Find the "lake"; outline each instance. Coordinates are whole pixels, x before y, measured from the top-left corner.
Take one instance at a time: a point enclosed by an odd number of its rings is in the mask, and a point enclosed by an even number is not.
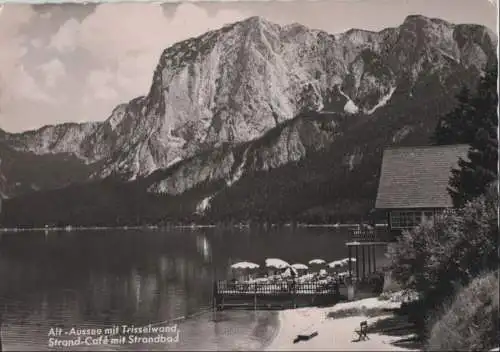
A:
[[[115,230],[101,231],[0,233],[0,304],[3,350],[60,350],[67,347],[54,345],[64,340],[81,341],[77,338],[92,337],[92,346],[80,345],[69,349],[94,350],[140,349],[157,350],[218,350],[261,349],[264,343],[272,338],[276,329],[276,315],[272,312],[258,312],[240,311],[214,313],[210,311],[213,280],[231,276],[230,264],[245,260],[262,264],[267,257],[277,257],[292,263],[299,262],[306,263],[315,257],[331,261],[346,257],[345,241],[349,237],[346,229],[324,228],[284,228],[268,230],[209,228],[205,229],[159,230]],[[93,338],[100,334],[84,329],[106,329],[148,326],[150,324],[171,329],[163,335],[170,341],[139,341],[137,345],[128,345],[116,340],[111,344]]]

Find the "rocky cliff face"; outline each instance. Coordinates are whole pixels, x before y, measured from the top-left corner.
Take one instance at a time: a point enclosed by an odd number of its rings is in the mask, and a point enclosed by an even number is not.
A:
[[[89,162],[96,161],[100,157],[95,155],[87,155],[82,148],[82,142],[95,132],[100,123],[96,122],[80,123],[66,123],[58,125],[53,125],[45,126],[37,130],[25,132],[26,133],[14,134],[2,133],[0,136],[0,141],[19,151],[30,152],[41,155],[46,154],[71,153],[78,157],[88,160]]]
[[[339,133],[336,128],[342,119],[341,115],[333,117],[315,113],[313,119],[309,113],[307,116],[300,116],[284,123],[266,134],[247,143],[236,145],[226,144],[203,154],[179,162],[174,166],[164,171],[159,171],[152,177],[153,181],[148,188],[148,192],[171,195],[178,195],[201,184],[206,183],[223,181],[223,187],[230,187],[242,177],[250,172],[265,171],[280,167],[288,163],[303,160],[309,153],[323,149],[331,144]]]
[[[156,172],[153,183],[148,187],[149,192],[176,195],[206,182],[221,180],[230,186],[245,173],[267,170],[304,159],[311,150],[318,150],[335,143],[337,122],[332,120],[325,124],[320,120],[293,119],[303,111],[319,111],[369,117],[389,105],[410,100],[423,102],[432,94],[450,94],[463,83],[470,84],[496,55],[496,37],[484,27],[475,25],[454,25],[442,20],[410,15],[400,27],[371,32],[355,29],[335,36],[299,25],[278,26],[257,16],[176,44],[165,50],[161,56],[148,94],[116,107],[107,120],[101,123],[67,124],[46,127],[36,131],[2,137],[13,148],[38,154],[70,152],[90,164],[100,163],[93,177],[104,177],[118,173],[130,180]],[[347,164],[353,165],[361,160],[361,155],[354,146],[345,158]],[[401,140],[414,126],[400,126],[393,139]]]
[[[237,142],[252,141],[236,148],[217,149],[208,157],[195,157],[183,162],[168,172],[168,176],[150,187],[148,191],[172,194],[179,194],[204,182],[224,179],[229,186],[245,172],[267,170],[306,158],[307,150],[324,148],[334,141],[335,122],[326,130],[318,130],[317,124],[299,119],[287,124],[279,125],[304,110],[319,110],[346,114],[371,115],[388,103],[413,99],[415,103],[422,102],[432,94],[452,95],[455,88],[471,82],[494,56],[493,35],[483,27],[467,25],[452,25],[444,21],[410,15],[400,27],[375,33],[355,29],[341,35],[333,36],[298,25],[280,27],[256,18],[226,28],[227,33],[235,34],[234,26],[249,29],[254,38],[246,47],[251,56],[239,58],[248,64],[240,66],[238,73],[243,78],[232,95],[226,92],[203,98],[207,101],[224,101],[223,109],[228,112],[223,119],[217,109],[211,117],[212,124],[195,131],[206,131],[205,134],[194,133],[197,138],[186,138],[192,150],[203,143],[214,147],[224,142]],[[407,125],[394,132],[393,143],[399,143],[414,127]],[[188,96],[208,91],[196,89],[189,93],[187,82],[184,87],[185,100],[200,100],[199,96]],[[351,155],[345,157],[350,166],[361,159],[354,147]],[[183,108],[171,110],[167,116],[173,116]],[[250,102],[251,111],[239,102]],[[238,63],[238,56],[228,56],[224,56]],[[470,55],[480,47],[482,55]],[[265,138],[265,132],[270,130],[273,137]],[[224,67],[235,67],[229,62],[225,62]],[[227,77],[223,82],[236,82]],[[235,150],[239,151],[241,157],[234,156]],[[262,135],[267,144],[256,137]],[[259,76],[259,68],[266,72]],[[170,58],[168,49],[164,57]],[[178,119],[184,129],[183,119]],[[184,66],[181,70],[187,70],[189,66]],[[262,63],[262,57],[269,58]],[[207,77],[203,82],[211,82]],[[229,139],[229,129],[233,136]]]

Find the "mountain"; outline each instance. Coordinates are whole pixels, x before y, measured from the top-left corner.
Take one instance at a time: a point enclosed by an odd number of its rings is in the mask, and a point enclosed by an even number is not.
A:
[[[160,209],[144,206],[128,219],[146,218],[145,209],[161,218],[189,218],[193,215],[217,220],[257,218],[289,219],[324,212],[326,204],[331,214],[345,213],[349,218],[367,212],[374,194],[382,150],[388,145],[416,143],[425,144],[439,117],[454,105],[454,95],[462,85],[473,86],[484,69],[496,60],[496,38],[490,30],[478,25],[457,25],[421,16],[408,16],[400,27],[373,32],[354,29],[342,34],[332,35],[297,24],[281,27],[256,16],[176,44],[164,51],[154,72],[152,85],[148,94],[116,107],[109,118],[102,123],[51,125],[36,131],[0,137],[12,149],[41,155],[71,153],[91,169],[94,181],[79,188],[92,195],[89,188],[111,184],[105,178],[133,181],[120,185],[136,196],[139,203],[159,204]],[[44,197],[66,197],[63,190],[45,193]],[[99,207],[90,200],[87,208],[96,214]],[[117,201],[114,192],[107,207]],[[114,214],[112,219],[123,218],[123,214]]]
[[[80,159],[69,153],[59,153],[38,155],[28,151],[16,150],[10,147],[4,142],[0,141],[0,196],[4,198],[9,198],[33,192],[40,190],[61,188],[75,183],[86,182],[96,169],[98,165],[87,165]]]
[[[59,188],[67,186],[76,182],[83,182],[88,181],[92,174],[98,170],[99,164],[98,158],[94,158],[93,162],[88,162],[82,158],[80,143],[99,123],[89,123],[79,124],[67,123],[55,126],[46,126],[40,129],[19,134],[10,134],[0,129],[0,176],[3,181],[0,191],[4,197],[11,197],[28,193],[39,190]]]

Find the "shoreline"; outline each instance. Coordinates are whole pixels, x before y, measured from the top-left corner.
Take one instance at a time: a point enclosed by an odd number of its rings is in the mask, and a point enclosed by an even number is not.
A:
[[[373,310],[396,309],[402,304],[391,300],[382,301],[377,298],[369,298],[360,300],[342,303],[329,307],[308,307],[278,311],[277,329],[271,341],[263,346],[264,351],[316,350],[369,350],[374,351],[378,350],[395,351],[419,351],[419,350],[394,345],[401,339],[410,337],[410,335],[395,337],[380,333],[368,333],[369,340],[359,341],[355,340],[356,335],[355,330],[359,329],[360,322],[366,320],[369,326],[383,320],[389,320],[395,315],[389,311],[371,316],[368,311]],[[293,340],[299,335],[309,335],[316,331],[318,335],[306,341],[301,341],[295,344]],[[339,317],[328,317],[329,313],[339,313]]]
[[[269,350],[269,347],[271,347],[273,343],[277,338],[282,328],[281,310],[273,313],[272,319],[271,328],[275,329],[274,330],[272,335],[268,337],[263,341],[262,340],[260,351],[265,351]]]
[[[108,230],[152,230],[179,229],[193,229],[216,228],[232,228],[247,229],[252,227],[248,225],[234,225],[230,226],[224,225],[217,225],[213,224],[201,225],[192,224],[190,225],[181,225],[159,226],[155,225],[133,226],[86,226],[76,227],[72,226],[58,227],[44,227],[22,228],[0,228],[0,233],[19,232],[52,232],[56,231],[73,232],[95,230],[103,231]],[[359,226],[359,224],[305,224],[299,223],[294,226],[297,228],[354,228]],[[272,224],[268,227],[293,227],[289,224],[278,225],[276,224]],[[377,227],[383,227],[383,224],[377,224]]]

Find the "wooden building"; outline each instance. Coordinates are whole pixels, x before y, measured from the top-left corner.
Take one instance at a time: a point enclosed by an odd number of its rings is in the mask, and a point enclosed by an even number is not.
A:
[[[452,207],[452,200],[448,192],[448,184],[452,169],[457,167],[459,158],[467,159],[468,145],[447,145],[445,146],[410,147],[388,148],[384,152],[375,209],[387,219],[388,227],[384,228],[359,228],[352,231],[350,240],[346,243],[349,259],[352,255],[355,260],[349,262],[349,272],[358,280],[362,280],[377,270],[376,254],[377,248],[386,250],[388,245],[395,240],[401,231],[414,227],[427,220],[432,220],[436,214]]]
[[[435,214],[452,207],[452,199],[448,192],[448,185],[452,169],[457,167],[459,158],[466,159],[469,145],[445,145],[443,146],[409,147],[389,148],[384,151],[375,208],[385,214],[390,231],[395,234],[399,233],[403,230],[415,227],[424,221],[433,219]]]

